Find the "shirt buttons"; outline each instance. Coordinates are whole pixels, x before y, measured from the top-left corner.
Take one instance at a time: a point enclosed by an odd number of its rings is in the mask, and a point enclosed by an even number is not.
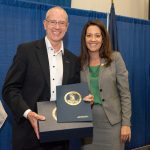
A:
[[[103,103],[105,100],[106,99],[102,99]]]
[[[102,89],[100,89],[100,92],[102,92]]]

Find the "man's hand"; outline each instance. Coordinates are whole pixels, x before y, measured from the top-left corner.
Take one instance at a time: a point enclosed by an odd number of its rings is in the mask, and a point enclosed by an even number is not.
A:
[[[38,125],[37,121],[38,123],[38,120],[42,120],[40,121],[45,120],[45,116],[41,115],[39,115],[36,113],[31,111],[31,112],[28,113],[27,117],[31,124],[35,132],[38,139],[40,139],[39,134]]]
[[[128,126],[122,126],[121,129],[121,142],[126,142],[128,140],[130,143],[131,137],[131,128]]]
[[[82,99],[85,100],[83,101],[90,102],[91,105],[93,105],[94,101],[94,96],[90,94],[86,96]]]

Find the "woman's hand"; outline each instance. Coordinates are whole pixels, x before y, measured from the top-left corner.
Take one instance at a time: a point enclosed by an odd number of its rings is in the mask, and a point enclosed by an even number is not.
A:
[[[124,142],[129,141],[130,143],[131,137],[131,128],[128,126],[122,126],[121,129],[121,142]]]
[[[90,102],[91,105],[93,105],[94,101],[94,96],[90,94],[86,96],[82,99],[86,102]]]

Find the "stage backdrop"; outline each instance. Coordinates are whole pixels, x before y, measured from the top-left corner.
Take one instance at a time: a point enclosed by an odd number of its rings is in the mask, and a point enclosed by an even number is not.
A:
[[[118,16],[117,15],[118,37],[119,51],[120,51],[124,59],[129,72],[130,87],[132,96],[132,138],[131,142],[126,144],[126,150],[145,145],[150,144],[150,108],[149,110],[150,102],[150,41],[149,43],[150,35],[150,21],[148,21],[130,18]],[[11,63],[16,50],[17,45],[21,43],[42,38],[44,37],[43,22],[42,24],[46,12],[52,5],[45,5],[37,4],[26,2],[13,0],[9,1],[4,0],[0,0],[0,92],[2,87],[5,77],[7,71]],[[83,11],[78,9],[74,9],[66,8],[69,15],[69,29],[67,34],[65,38],[65,47],[69,49],[77,55],[79,55],[80,47],[80,41],[81,31],[84,25],[87,20],[97,18],[101,20],[106,24],[106,14],[92,11]],[[3,103],[9,115],[3,127],[0,130],[0,150],[11,150],[12,140],[11,136],[12,132],[11,127],[11,113],[3,101]],[[2,99],[1,94],[0,95],[0,99]],[[76,148],[75,146],[72,147]]]

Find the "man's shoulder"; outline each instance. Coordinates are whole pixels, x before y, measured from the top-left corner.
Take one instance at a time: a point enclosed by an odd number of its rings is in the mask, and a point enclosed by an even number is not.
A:
[[[26,42],[19,44],[18,48],[19,47],[22,47],[27,48],[25,47],[29,48],[27,47],[32,47],[40,45],[44,43],[44,39],[39,39],[41,40],[37,40]]]
[[[73,60],[77,60],[78,58],[74,53],[67,49],[64,49],[64,53],[65,57],[69,58]]]
[[[35,52],[36,50],[45,48],[45,44],[43,39],[39,40],[37,40],[24,43],[23,43],[19,45],[18,45],[17,49],[17,53],[21,53],[20,54],[22,53],[22,55],[26,55],[24,54],[28,55]]]

